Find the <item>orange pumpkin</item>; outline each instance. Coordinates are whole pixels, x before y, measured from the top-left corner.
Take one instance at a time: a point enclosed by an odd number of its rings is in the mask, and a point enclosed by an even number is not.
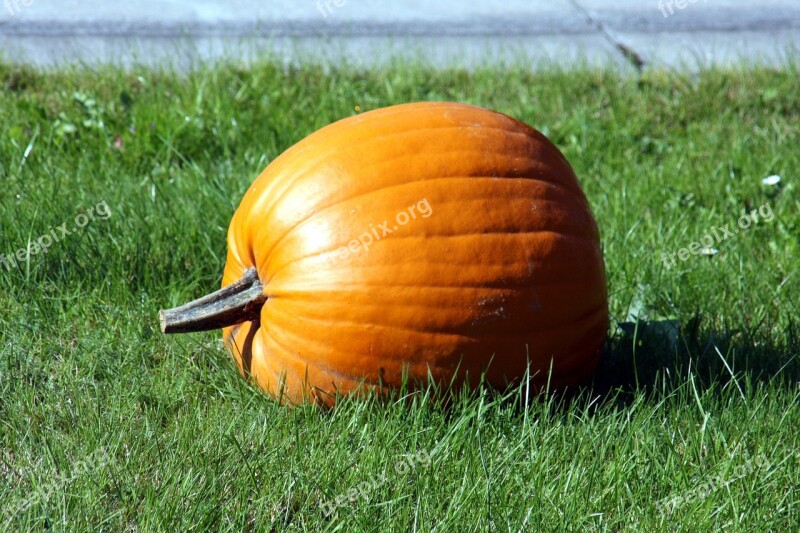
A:
[[[312,400],[332,404],[335,393],[350,393],[361,385],[395,387],[402,383],[405,371],[410,381],[432,378],[441,383],[477,382],[482,372],[489,383],[499,388],[522,379],[529,367],[533,385],[559,387],[584,382],[595,369],[609,325],[604,265],[596,223],[573,171],[559,150],[539,132],[507,116],[477,107],[454,103],[417,103],[390,107],[346,118],[305,138],[272,162],[247,191],[231,222],[228,234],[228,255],[222,283],[232,290],[250,268],[258,298],[238,320],[223,321],[225,342],[242,374],[253,378],[263,390],[293,402]]]

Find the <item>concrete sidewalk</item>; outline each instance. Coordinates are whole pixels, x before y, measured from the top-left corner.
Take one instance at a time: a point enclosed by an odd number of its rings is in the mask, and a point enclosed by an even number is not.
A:
[[[362,65],[380,64],[392,57],[418,57],[437,65],[473,66],[503,60],[569,65],[581,62],[595,65],[612,63],[624,68],[692,68],[741,62],[781,64],[800,50],[800,3],[796,0],[766,0],[758,2],[723,0],[482,0],[471,2],[420,0],[232,0],[225,2],[205,0],[133,0],[114,4],[92,0],[0,0],[0,56],[7,60],[30,62],[45,66],[76,62],[93,63],[104,62],[159,64],[168,63],[183,69],[198,61],[233,59],[248,62],[269,55],[290,62],[305,58]]]

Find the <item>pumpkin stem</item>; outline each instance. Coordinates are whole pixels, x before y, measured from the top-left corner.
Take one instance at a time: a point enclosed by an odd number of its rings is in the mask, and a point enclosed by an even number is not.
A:
[[[263,293],[263,286],[259,279],[255,268],[249,268],[239,280],[213,293],[173,309],[161,310],[159,314],[161,329],[162,333],[180,333],[212,330],[234,325],[244,322],[259,319],[260,311],[267,298]]]

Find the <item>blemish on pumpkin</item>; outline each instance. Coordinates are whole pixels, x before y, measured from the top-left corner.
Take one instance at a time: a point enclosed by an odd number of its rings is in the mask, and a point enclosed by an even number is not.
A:
[[[496,296],[484,297],[478,300],[477,305],[479,311],[478,315],[471,322],[472,327],[490,324],[507,317],[505,305],[507,298],[503,292]]]

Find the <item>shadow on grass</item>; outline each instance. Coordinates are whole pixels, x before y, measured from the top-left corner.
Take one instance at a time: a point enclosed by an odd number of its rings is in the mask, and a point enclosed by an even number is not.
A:
[[[753,338],[743,332],[703,330],[700,318],[694,318],[683,327],[676,321],[621,323],[618,333],[607,340],[604,353],[589,389],[594,396],[605,398],[613,396],[619,399],[630,398],[638,391],[648,392],[663,391],[668,393],[685,384],[690,373],[699,393],[711,389],[722,392],[731,382],[756,384],[767,383],[789,386],[800,382],[800,344],[792,327],[784,345]]]

